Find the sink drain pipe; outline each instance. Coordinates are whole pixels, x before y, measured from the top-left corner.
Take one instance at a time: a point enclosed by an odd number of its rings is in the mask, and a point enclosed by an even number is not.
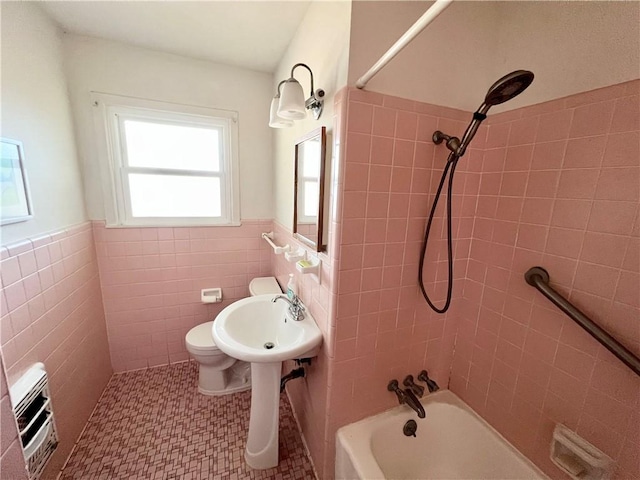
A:
[[[304,367],[300,367],[293,370],[289,373],[281,378],[280,387],[280,393],[284,393],[286,383],[293,379],[298,378],[305,377],[305,371]]]

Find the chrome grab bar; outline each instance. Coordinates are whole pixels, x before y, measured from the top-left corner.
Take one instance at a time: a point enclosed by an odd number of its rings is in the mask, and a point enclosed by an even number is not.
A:
[[[527,283],[538,290],[554,304],[578,324],[620,360],[624,363],[640,377],[640,359],[625,347],[607,332],[595,323],[588,317],[549,285],[549,275],[547,271],[541,267],[537,266],[529,269],[524,275]]]

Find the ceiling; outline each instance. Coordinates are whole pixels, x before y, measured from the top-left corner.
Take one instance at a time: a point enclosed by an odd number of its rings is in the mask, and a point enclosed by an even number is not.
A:
[[[226,1],[45,1],[39,4],[66,32],[102,38],[175,54],[266,72],[273,72],[288,46],[307,10],[311,0],[260,1],[228,0]]]

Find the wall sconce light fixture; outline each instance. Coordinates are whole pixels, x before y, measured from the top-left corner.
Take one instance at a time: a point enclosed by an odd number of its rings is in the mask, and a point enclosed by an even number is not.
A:
[[[325,93],[322,89],[314,90],[314,83],[313,74],[310,68],[306,64],[298,63],[292,67],[290,78],[282,81],[278,84],[276,96],[272,99],[270,111],[270,117],[269,126],[273,128],[284,128],[292,126],[294,120],[299,120],[306,117],[306,110],[311,110],[313,114],[314,119],[319,119],[322,113]],[[305,99],[303,89],[299,82],[294,77],[294,70],[298,67],[303,67],[307,69],[310,75],[311,91],[309,98]]]

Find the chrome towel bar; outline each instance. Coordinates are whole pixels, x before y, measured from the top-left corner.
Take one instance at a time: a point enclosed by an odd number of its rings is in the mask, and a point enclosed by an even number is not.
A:
[[[527,283],[538,290],[554,304],[578,324],[620,360],[624,363],[640,377],[640,359],[626,348],[606,331],[599,326],[549,285],[549,275],[547,271],[541,267],[537,266],[529,269],[524,276]]]

